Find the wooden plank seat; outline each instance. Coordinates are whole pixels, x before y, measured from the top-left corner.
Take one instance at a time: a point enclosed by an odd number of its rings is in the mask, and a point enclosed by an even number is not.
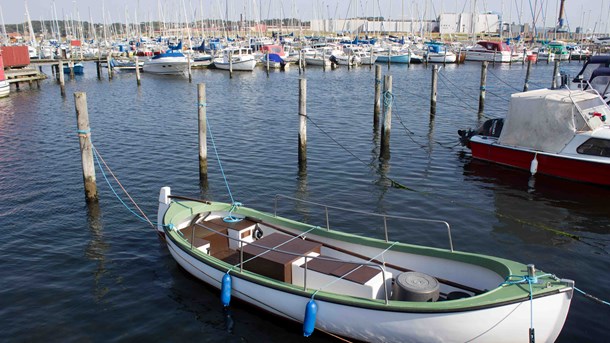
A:
[[[322,255],[318,258],[307,259],[307,288],[314,289],[319,289],[325,291],[366,298],[381,299],[385,299],[384,286],[390,291],[392,272],[385,271],[385,280],[381,269],[368,266],[358,263],[345,261]],[[294,263],[292,267],[293,275],[292,274],[293,284],[300,286],[304,286],[305,278],[305,262],[300,263]]]
[[[285,282],[292,283],[292,264],[296,261],[304,262],[302,255],[318,256],[322,244],[316,243],[280,233],[274,233],[267,235],[251,244],[243,246],[243,257],[244,261],[257,256],[256,258],[244,264],[244,268],[250,271]],[[271,249],[282,250],[276,251]]]

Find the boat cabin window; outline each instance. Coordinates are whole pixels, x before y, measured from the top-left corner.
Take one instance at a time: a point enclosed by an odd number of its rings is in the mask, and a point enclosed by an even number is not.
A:
[[[597,138],[590,138],[582,144],[577,148],[577,152],[580,154],[596,156],[610,157],[610,140]]]

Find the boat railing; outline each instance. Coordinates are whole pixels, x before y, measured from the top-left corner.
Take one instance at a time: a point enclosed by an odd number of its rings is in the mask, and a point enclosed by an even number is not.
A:
[[[381,270],[385,304],[387,305],[389,301],[388,291],[386,281],[386,272],[383,266],[379,264],[371,262],[344,261],[322,256],[312,256],[279,249],[278,247],[288,242],[282,243],[275,247],[269,247],[260,245],[253,242],[248,242],[240,238],[236,238],[218,231],[203,224],[200,220],[206,217],[194,220],[190,241],[190,248],[192,251],[194,247],[195,231],[195,226],[200,227],[233,241],[237,241],[239,245],[239,269],[241,274],[244,270],[243,265],[248,262],[264,255],[272,251],[293,256],[297,258],[304,258],[303,291],[307,290],[308,259],[312,260],[316,259],[334,262],[340,261],[349,264],[358,265],[355,268],[339,277],[337,275],[336,280],[342,279],[361,268],[367,266]],[[244,261],[243,248],[244,244],[257,247],[263,249],[262,252]],[[306,231],[291,238],[291,240],[296,239],[305,239]],[[329,284],[322,286],[321,291],[326,286],[331,285]]]
[[[444,225],[447,230],[449,245],[451,251],[454,251],[452,240],[451,228],[448,222],[440,220],[420,218],[402,216],[390,215],[376,213],[357,210],[350,209],[327,205],[279,194],[276,194],[274,200],[274,216],[277,216],[278,200],[282,198],[312,205],[323,207],[325,212],[326,229],[330,231],[329,210],[330,209],[361,214],[376,217],[381,217],[383,221],[385,241],[389,242],[387,219],[394,219],[428,223],[435,223]]]
[[[610,117],[610,110],[607,105],[602,96],[587,80],[582,81],[581,88],[585,90],[583,91],[595,95],[600,102],[598,106],[589,107],[586,109],[594,109],[595,111],[599,111],[604,112],[603,114]],[[578,103],[573,97],[573,92],[567,87],[568,91],[568,95],[571,101],[574,105],[580,115],[590,130],[594,129],[589,122],[590,120],[586,115],[585,110]],[[606,87],[605,91],[607,91],[610,86],[610,82]]]

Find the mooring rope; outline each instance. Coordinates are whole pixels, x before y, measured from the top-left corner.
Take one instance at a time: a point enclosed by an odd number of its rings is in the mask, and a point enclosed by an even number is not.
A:
[[[126,208],[139,219],[150,224],[153,229],[156,229],[155,224],[150,220],[123,186],[101,155],[92,142],[91,144],[95,159],[106,182],[114,194],[117,198],[123,205]],[[133,210],[123,201],[110,182],[100,162],[100,159],[108,171],[112,176],[119,186],[129,199],[136,208],[141,214],[141,216]]]

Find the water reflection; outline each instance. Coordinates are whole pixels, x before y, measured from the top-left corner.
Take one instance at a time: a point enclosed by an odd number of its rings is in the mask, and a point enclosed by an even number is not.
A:
[[[109,290],[102,282],[107,271],[106,266],[106,253],[110,246],[105,242],[103,234],[103,226],[101,218],[101,211],[98,202],[93,202],[91,203],[87,203],[87,217],[91,238],[85,250],[85,256],[92,261],[97,261],[97,267],[94,273],[94,279],[95,285],[94,292],[97,302],[100,302]]]
[[[497,165],[472,159],[464,164],[464,174],[466,181],[475,181],[484,183],[492,190],[495,202],[495,212],[503,227],[513,230],[519,227],[532,227],[552,232],[559,237],[564,233],[583,239],[582,231],[597,234],[606,235],[610,233],[610,224],[607,219],[607,200],[610,196],[610,189],[603,187],[581,183],[543,175],[530,176],[529,172]],[[521,238],[525,241],[532,241],[531,230],[522,231]]]

